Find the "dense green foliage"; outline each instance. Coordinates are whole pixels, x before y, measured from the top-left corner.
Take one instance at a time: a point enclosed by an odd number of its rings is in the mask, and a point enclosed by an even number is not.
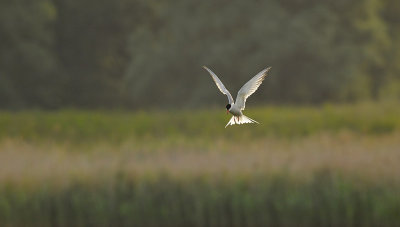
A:
[[[188,180],[180,180],[164,177],[136,180],[127,178],[122,175],[116,177],[112,183],[106,181],[96,184],[78,183],[62,190],[46,185],[31,189],[0,186],[0,222],[6,226],[134,226],[276,226],[395,226],[399,224],[400,198],[397,188],[386,188],[381,185],[357,185],[348,179],[333,176],[326,172],[321,172],[310,182],[298,184],[283,177],[223,178],[208,180],[204,178],[195,178]]]
[[[219,95],[208,75],[200,66],[207,65],[216,72],[233,92],[250,77],[267,66],[272,66],[271,75],[267,81],[252,99],[261,102],[319,103],[325,101],[345,101],[384,96],[399,96],[400,54],[399,4],[397,0],[317,1],[313,0],[233,1],[189,1],[179,0],[169,1],[117,0],[113,1],[73,0],[66,1],[58,0],[0,0],[0,108],[57,108],[66,106],[91,108],[96,107],[125,107],[134,109],[151,106],[166,107],[208,105],[225,101],[225,97]]]
[[[60,88],[63,78],[58,67],[57,56],[54,49],[53,28],[53,23],[57,16],[57,12],[50,0],[41,0],[37,1],[23,0],[9,1],[11,0],[2,0],[0,3],[0,108],[9,107],[17,107],[40,106],[46,108],[53,107],[58,105],[61,90]]]
[[[135,113],[123,112],[66,111],[48,112],[20,112],[14,113],[0,112],[0,138],[17,138],[32,141],[38,140],[77,141],[88,142],[103,139],[109,142],[116,142],[128,139],[162,139],[166,140],[180,138],[192,140],[200,139],[227,138],[246,139],[250,137],[255,138],[261,138],[266,136],[285,137],[310,135],[323,132],[334,133],[346,130],[357,133],[370,134],[390,133],[400,129],[400,107],[390,104],[368,104],[334,106],[328,105],[321,107],[284,107],[254,108],[246,114],[260,122],[260,125],[253,125],[231,126],[226,129],[224,127],[231,116],[225,115],[224,110],[200,111],[193,113],[188,111],[160,112],[139,112]],[[241,130],[236,130],[238,126]]]

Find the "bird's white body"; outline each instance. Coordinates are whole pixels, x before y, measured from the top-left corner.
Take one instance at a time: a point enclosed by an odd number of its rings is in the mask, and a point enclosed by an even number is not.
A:
[[[219,89],[223,94],[227,95],[229,103],[226,107],[227,109],[233,116],[225,127],[236,124],[254,123],[258,123],[258,122],[242,114],[242,112],[245,108],[245,103],[248,97],[254,93],[258,88],[267,75],[268,70],[269,71],[270,67],[263,70],[251,79],[239,90],[236,98],[236,102],[234,102],[233,97],[216,75],[211,70],[204,66],[203,66],[209,73],[212,77],[214,81]]]
[[[231,108],[228,110],[231,114],[235,116],[239,116],[243,115],[243,114],[239,107],[233,103],[233,106],[231,103]]]

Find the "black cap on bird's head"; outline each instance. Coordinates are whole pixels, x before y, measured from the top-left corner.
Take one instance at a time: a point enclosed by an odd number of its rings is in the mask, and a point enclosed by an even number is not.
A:
[[[231,104],[227,104],[226,107],[227,111],[228,110],[231,108]]]
[[[230,107],[231,109],[231,104],[227,104],[226,107],[227,111],[226,112],[228,115],[229,111]]]

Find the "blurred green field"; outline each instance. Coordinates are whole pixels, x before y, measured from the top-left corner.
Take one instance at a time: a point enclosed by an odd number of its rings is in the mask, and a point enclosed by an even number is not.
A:
[[[320,107],[280,107],[250,108],[245,114],[261,123],[260,125],[242,125],[238,131],[238,126],[224,128],[230,117],[225,114],[225,109],[173,111],[140,111],[136,112],[116,111],[86,111],[70,110],[50,112],[37,111],[19,112],[0,112],[0,139],[9,138],[15,138],[27,141],[48,141],[81,143],[104,141],[108,143],[120,142],[133,139],[164,140],[178,139],[208,141],[217,138],[246,140],[256,138],[273,137],[284,138],[314,135],[322,132],[337,133],[343,131],[372,135],[390,133],[400,129],[400,108],[398,103],[368,103],[352,105],[332,105],[328,104]]]
[[[224,110],[178,111],[119,112],[83,111],[68,110],[52,112],[31,111],[27,112],[0,112],[0,226],[266,226],[396,226],[400,224],[400,107],[392,103],[365,103],[352,105],[327,105],[320,107],[279,107],[257,108],[245,113],[250,117],[259,121],[261,125],[248,125],[223,128],[230,118],[224,114]]]

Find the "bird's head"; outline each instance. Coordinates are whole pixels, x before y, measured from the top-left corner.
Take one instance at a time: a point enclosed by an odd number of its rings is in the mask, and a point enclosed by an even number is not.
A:
[[[226,105],[227,113],[228,114],[231,107],[231,104],[228,104]]]

